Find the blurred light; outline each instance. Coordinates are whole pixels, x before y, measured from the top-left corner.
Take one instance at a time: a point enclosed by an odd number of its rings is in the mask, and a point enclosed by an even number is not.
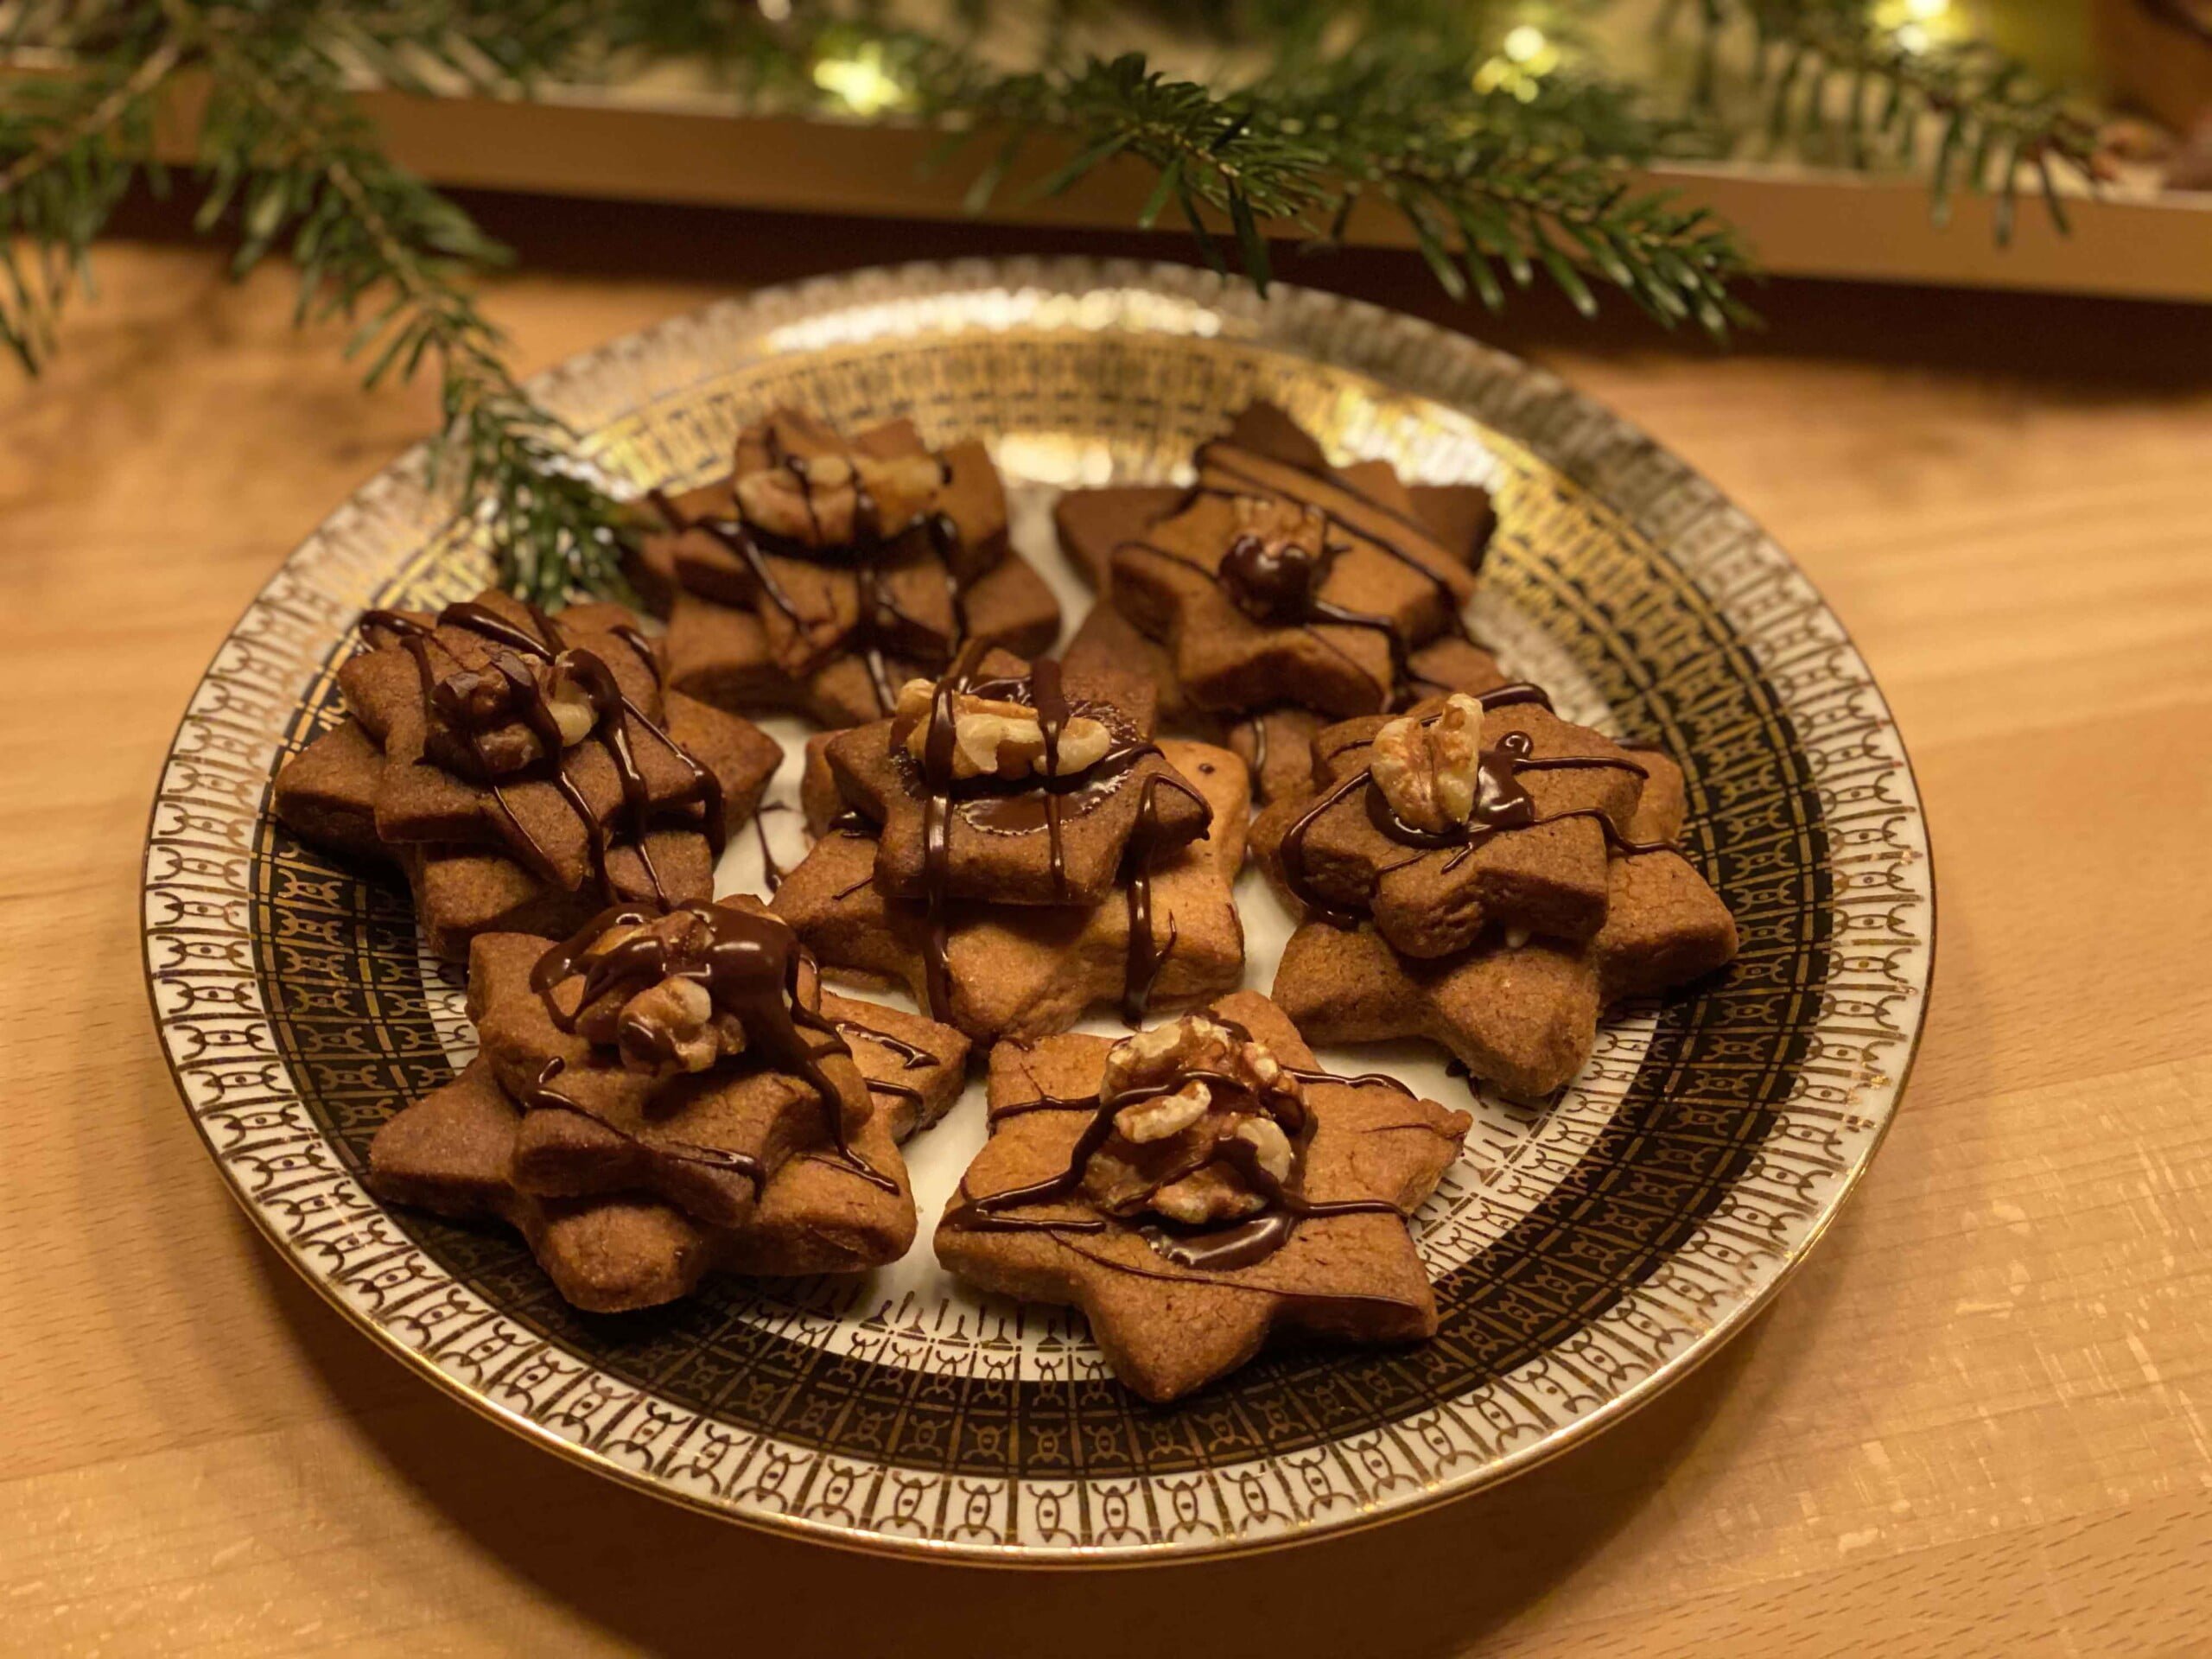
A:
[[[1922,53],[1960,34],[1961,20],[1950,0],[1881,0],[1872,10],[1877,26],[1892,31],[1896,44],[1908,53]]]
[[[899,82],[885,69],[881,48],[871,42],[849,57],[825,57],[816,63],[812,73],[816,85],[859,114],[868,117],[905,102],[908,94]]]
[[[758,0],[758,10],[765,20],[772,22],[780,22],[789,19],[791,10],[791,0]]]
[[[1503,38],[1497,54],[1486,60],[1475,71],[1471,82],[1478,92],[1484,93],[1504,92],[1524,103],[1533,101],[1540,92],[1539,81],[1560,66],[1562,54],[1558,46],[1548,39],[1541,28],[1532,23],[1515,25]]]

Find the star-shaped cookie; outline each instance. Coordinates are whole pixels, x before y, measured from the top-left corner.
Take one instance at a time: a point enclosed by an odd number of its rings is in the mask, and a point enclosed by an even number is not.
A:
[[[1173,1401],[1250,1360],[1273,1333],[1300,1332],[1364,1343],[1414,1340],[1435,1332],[1434,1295],[1404,1219],[1427,1198],[1456,1155],[1471,1120],[1381,1080],[1329,1077],[1284,1015],[1257,993],[1226,996],[1209,1011],[1239,1053],[1183,1054],[1187,1032],[1146,1032],[1119,1048],[1104,1038],[1074,1033],[993,1049],[988,1090],[992,1131],[936,1230],[936,1252],[947,1268],[992,1292],[1080,1306],[1116,1376],[1149,1401]],[[1205,1121],[1209,1111],[1263,1116],[1254,1103],[1274,1095],[1268,1121],[1227,1131]],[[1283,1072],[1299,1079],[1283,1100]]]
[[[953,899],[944,907],[941,995],[932,1000],[931,931],[926,904],[887,897],[875,880],[878,842],[866,824],[830,829],[780,885],[772,907],[792,925],[826,973],[906,987],[932,1015],[981,1040],[1039,1036],[1065,1029],[1096,1003],[1162,1008],[1186,1006],[1232,988],[1243,973],[1243,928],[1230,890],[1243,859],[1249,785],[1243,763],[1226,751],[1181,740],[1161,740],[1162,757],[1206,800],[1211,817],[1207,836],[1164,854],[1134,849],[1125,858],[1117,888],[1091,907],[998,904],[977,899]],[[822,824],[823,789],[818,782],[805,792],[816,823]]]
[[[1738,944],[1734,921],[1724,903],[1687,858],[1657,845],[1678,832],[1682,814],[1678,771],[1653,760],[1655,778],[1629,825],[1630,836],[1646,850],[1616,854],[1607,861],[1605,918],[1595,935],[1580,945],[1535,938],[1519,944],[1494,942],[1440,959],[1412,957],[1397,951],[1370,923],[1350,928],[1312,921],[1299,927],[1285,948],[1271,994],[1279,1006],[1314,1042],[1355,1043],[1418,1036],[1441,1044],[1471,1072],[1515,1096],[1536,1099],[1567,1083],[1588,1058],[1602,1010],[1620,1000],[1657,994],[1717,969],[1733,958]]]
[[[1121,484],[1065,491],[1054,504],[1054,524],[1061,550],[1076,573],[1094,588],[1109,583],[1111,554],[1122,543],[1142,539],[1148,528],[1185,505],[1190,489],[1178,485]],[[1445,550],[1472,569],[1479,567],[1496,526],[1496,515],[1489,491],[1478,485],[1402,485],[1390,464],[1376,460],[1338,469],[1363,492],[1421,519]],[[1286,412],[1273,405],[1255,402],[1235,416],[1227,436],[1245,447],[1319,473],[1332,469],[1325,452]]]
[[[794,707],[828,724],[848,725],[887,714],[896,688],[910,677],[941,671],[963,640],[976,638],[1027,652],[1045,648],[1058,633],[1058,607],[1040,576],[1007,546],[1005,493],[986,449],[971,440],[932,454],[909,422],[894,420],[848,439],[803,411],[779,410],[741,433],[730,478],[679,495],[654,498],[664,527],[640,537],[632,564],[634,581],[671,621],[667,646],[672,684],[719,707]]]
[[[435,613],[372,612],[364,620],[365,647],[340,671],[351,718],[286,763],[271,795],[276,814],[302,837],[352,855],[385,857],[409,873],[431,948],[455,958],[475,932],[492,928],[565,931],[610,899],[690,900],[708,896],[719,838],[751,812],[781,755],[776,743],[746,721],[662,688],[656,651],[620,607],[585,604],[552,617],[494,592]]]
[[[1410,957],[1451,956],[1495,929],[1573,941],[1590,938],[1605,918],[1608,846],[1624,841],[1647,781],[1647,760],[1596,732],[1559,719],[1537,689],[1524,684],[1496,689],[1479,698],[1430,698],[1395,716],[1366,716],[1327,727],[1312,739],[1312,785],[1267,812],[1255,836],[1264,868],[1293,904],[1343,919],[1367,918],[1395,948]],[[1409,824],[1392,805],[1393,791],[1412,788],[1427,807],[1440,756],[1447,753],[1463,792],[1457,810]]]
[[[637,1070],[634,1022],[654,1014],[622,984],[611,995],[620,1011],[584,1007],[579,976],[530,982],[550,949],[543,939],[498,936],[479,939],[472,954],[471,1001],[484,1052],[458,1081],[397,1115],[372,1146],[371,1183],[383,1195],[454,1213],[499,1213],[522,1229],[569,1300],[594,1310],[645,1306],[684,1294],[709,1267],[766,1273],[852,1271],[897,1258],[911,1242],[915,1219],[896,1142],[942,1113],[962,1088],[967,1039],[918,1016],[822,993],[810,964],[797,961],[795,1006],[815,1017],[797,1022],[836,1100],[837,1128],[828,1128],[820,1094],[779,1065],[723,1055],[698,1073]],[[788,940],[788,934],[753,901],[729,901],[725,907]],[[766,1038],[758,1009],[740,997],[754,1036]],[[619,1043],[594,1042],[619,1016]],[[617,925],[658,925],[642,912]],[[563,1030],[560,1017],[581,1014],[575,1033]]]
[[[823,1005],[817,977],[791,930],[753,899],[732,899],[657,916],[647,907],[610,912],[563,946],[518,934],[480,937],[470,950],[469,1006],[482,1049],[503,1087],[528,1109],[513,1164],[518,1184],[541,1196],[578,1196],[606,1191],[649,1191],[710,1225],[742,1226],[769,1176],[797,1154],[836,1154],[876,1111],[865,1077]],[[889,1192],[896,1181],[846,1156],[861,1182]],[[657,955],[654,935],[676,940]],[[758,982],[781,963],[774,985]]]
[[[572,1198],[547,1197],[516,1185],[512,1158],[524,1115],[499,1084],[489,1060],[480,1056],[455,1080],[396,1114],[372,1141],[369,1185],[380,1197],[454,1217],[495,1216],[519,1230],[564,1300],[588,1312],[613,1313],[657,1306],[684,1297],[710,1271],[779,1276],[861,1271],[898,1258],[911,1246],[912,1209],[830,1160],[805,1156],[786,1161],[769,1180],[742,1228],[709,1226],[649,1193],[620,1192]],[[930,1114],[941,1114],[963,1087],[966,1039],[917,1016],[827,995],[824,1012],[906,1032],[901,1044],[935,1043],[937,1049],[917,1066],[912,1056],[851,1035],[856,1061],[873,1084],[916,1092],[926,1103],[917,1111],[904,1093],[893,1094],[854,1138],[855,1150],[877,1167],[898,1166],[897,1144]]]
[[[1473,592],[1471,568],[1439,541],[1389,468],[1376,462],[1336,469],[1281,412],[1255,408],[1196,455],[1196,482],[1176,508],[1116,544],[1108,561],[1109,599],[1146,633],[1166,643],[1177,678],[1198,709],[1249,711],[1286,701],[1343,716],[1394,707],[1416,671],[1408,659],[1422,645],[1460,630],[1459,613]],[[1108,514],[1064,505],[1059,521],[1081,546],[1108,526]]]
[[[1095,906],[1113,885],[1132,836],[1141,830],[1154,854],[1165,855],[1206,832],[1207,804],[1153,745],[1152,691],[1141,679],[1100,665],[1063,672],[1047,658],[1033,664],[1004,652],[970,649],[942,681],[905,688],[897,715],[836,734],[823,752],[843,804],[877,827],[876,885],[893,899],[970,898],[1016,905]],[[930,757],[934,739],[944,775],[932,781]],[[1040,712],[1048,702],[1054,719],[1048,730]]]

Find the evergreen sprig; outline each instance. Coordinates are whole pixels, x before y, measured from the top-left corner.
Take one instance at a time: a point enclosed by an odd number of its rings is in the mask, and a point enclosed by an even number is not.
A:
[[[1710,99],[1716,79],[1713,67],[1732,30],[1748,35],[1750,82],[1764,105],[1764,138],[1770,149],[1789,143],[1862,169],[1885,165],[1910,168],[1929,155],[1932,209],[1939,223],[1947,221],[1956,189],[1990,194],[1995,199],[1994,232],[2000,245],[2010,241],[2023,187],[2036,188],[2059,231],[2069,230],[2060,174],[2092,184],[2095,130],[2056,92],[2035,82],[2019,65],[1984,41],[1913,41],[1910,22],[1885,24],[1857,0],[1699,0],[1705,31],[1697,91]]]
[[[702,62],[754,105],[812,108],[833,66],[866,60],[889,81],[900,113],[946,129],[937,162],[966,167],[970,207],[987,206],[1033,143],[1055,145],[1055,165],[1027,194],[1052,194],[1111,163],[1141,165],[1152,179],[1141,223],[1175,212],[1211,262],[1268,287],[1276,238],[1334,243],[1358,210],[1397,214],[1445,288],[1495,308],[1542,274],[1586,313],[1610,284],[1667,326],[1688,320],[1719,337],[1747,315],[1734,293],[1750,263],[1733,231],[1639,184],[1631,168],[1660,155],[1713,150],[1727,138],[1711,101],[1674,117],[1586,66],[1503,82],[1490,78],[1504,18],[1496,0],[1374,0],[1333,9],[1289,0],[1198,0],[1192,17],[1237,47],[1201,78],[1140,56],[1088,54],[1080,0],[957,0],[943,28],[922,31],[871,0],[0,0],[0,49],[42,51],[66,68],[0,82],[0,340],[33,372],[53,348],[60,311],[88,283],[91,245],[133,185],[168,186],[151,151],[171,82],[189,70],[206,86],[194,150],[201,227],[233,235],[240,273],[281,251],[299,271],[301,322],[344,321],[368,385],[434,373],[442,391],[434,473],[486,528],[506,586],[547,604],[579,591],[626,595],[619,559],[626,511],[591,480],[566,427],[525,393],[507,367],[507,342],[472,297],[470,277],[508,257],[449,199],[391,162],[352,98],[362,84],[528,97],[547,83],[602,78],[657,59]],[[1938,207],[1958,184],[1999,191],[2004,231],[2022,177],[2037,177],[2061,212],[2051,169],[2086,161],[2088,130],[1999,55],[1972,44],[1916,52],[1874,22],[1869,0],[1698,0],[1709,57],[1746,34],[1775,136],[1815,140],[1840,130],[1853,162],[1910,158],[1922,124],[1939,130],[1932,170]],[[1039,40],[1030,62],[1007,67],[1002,23],[1016,15]]]

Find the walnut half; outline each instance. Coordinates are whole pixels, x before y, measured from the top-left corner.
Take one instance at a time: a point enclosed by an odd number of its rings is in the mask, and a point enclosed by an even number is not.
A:
[[[955,693],[952,701],[955,741],[952,771],[956,781],[990,776],[1011,782],[1048,772],[1046,743],[1037,710],[1028,705]],[[1111,746],[1111,734],[1101,721],[1072,715],[1059,729],[1051,758],[1050,776],[1066,777],[1084,772],[1103,758]],[[900,689],[893,720],[893,741],[918,761],[925,761],[937,687],[930,681],[916,678]]]
[[[1122,1094],[1141,1095],[1115,1112],[1114,1132],[1085,1168],[1084,1190],[1109,1214],[1129,1215],[1144,1210],[1187,1225],[1205,1225],[1253,1215],[1266,1205],[1267,1196],[1217,1152],[1226,1141],[1243,1141],[1267,1180],[1283,1185],[1293,1179],[1296,1158],[1294,1144],[1268,1106],[1269,1100],[1302,1109],[1303,1088],[1265,1046],[1203,1014],[1188,1014],[1125,1039],[1109,1052],[1102,1077],[1102,1096],[1109,1103]],[[1146,1095],[1145,1091],[1180,1082],[1172,1092]]]
[[[1440,712],[1426,721],[1408,715],[1385,724],[1373,741],[1372,779],[1399,821],[1413,829],[1439,835],[1471,822],[1479,794],[1480,745],[1484,711],[1478,698],[1454,693]]]

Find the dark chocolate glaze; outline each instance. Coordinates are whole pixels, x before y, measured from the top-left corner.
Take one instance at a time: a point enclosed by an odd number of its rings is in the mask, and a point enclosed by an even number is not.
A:
[[[1316,590],[1325,575],[1333,549],[1308,549],[1293,540],[1271,541],[1249,532],[1234,538],[1217,572],[1217,581],[1240,611],[1256,622],[1289,626],[1309,620]]]
[[[615,842],[567,771],[564,744],[545,680],[565,675],[583,690],[594,712],[587,740],[601,742],[613,764],[623,794],[621,822],[656,899],[665,904],[666,893],[647,845],[654,807],[632,745],[629,721],[637,721],[689,769],[693,780],[683,800],[701,805],[710,844],[717,856],[728,842],[727,804],[719,780],[623,693],[611,669],[594,652],[568,646],[557,625],[535,605],[528,607],[536,632],[523,629],[480,602],[461,601],[448,607],[430,626],[393,609],[370,610],[359,620],[361,632],[380,631],[397,636],[416,664],[427,714],[437,713],[467,743],[522,862],[550,885],[563,886],[559,870],[543,844],[523,824],[483,749],[482,734],[511,718],[520,718],[537,740],[543,754],[521,774],[543,773],[575,813],[586,836],[593,875],[603,898],[618,898],[608,862]],[[438,627],[458,627],[489,640],[495,648],[485,670],[471,671],[454,658],[456,672],[442,680],[430,658],[433,649],[448,652],[435,639]],[[659,677],[658,658],[635,629],[621,624],[614,631]],[[531,664],[548,666],[552,675],[542,677]]]
[[[778,891],[787,872],[783,868],[774,856],[769,844],[765,828],[765,818],[767,814],[790,810],[785,803],[766,803],[757,809],[753,822],[754,833],[762,861],[764,884],[771,895]]]
[[[1163,786],[1176,789],[1210,814],[1211,807],[1204,796],[1171,772],[1154,772],[1144,782],[1136,820],[1125,849],[1123,876],[1128,921],[1128,936],[1124,990],[1120,1011],[1125,1022],[1133,1028],[1141,1024],[1161,969],[1174,947],[1179,932],[1171,916],[1167,940],[1155,943],[1153,931],[1152,887],[1154,863],[1159,849],[1158,790]]]
[[[1283,1247],[1303,1220],[1353,1213],[1404,1213],[1385,1199],[1312,1200],[1300,1189],[1304,1159],[1313,1122],[1303,1103],[1278,1096],[1254,1097],[1240,1079],[1208,1068],[1193,1068],[1166,1082],[1082,1097],[1041,1096],[999,1109],[993,1121],[1040,1111],[1086,1111],[1091,1116],[1073,1145],[1066,1167],[1043,1180],[978,1198],[963,1189],[945,1214],[945,1225],[976,1231],[1050,1231],[1100,1234],[1119,1219],[1134,1229],[1164,1259],[1198,1271],[1230,1271],[1256,1264]],[[1226,1163],[1264,1203],[1261,1212],[1230,1224],[1193,1228],[1154,1217],[1139,1222],[1097,1214],[1071,1217],[1024,1217],[1009,1212],[1028,1205],[1069,1201],[1079,1196],[1090,1161],[1112,1135],[1116,1113],[1128,1106],[1175,1092],[1193,1079],[1235,1094],[1274,1119],[1294,1147],[1291,1178],[1279,1183],[1261,1166],[1256,1147],[1242,1139],[1223,1137],[1196,1158],[1167,1167],[1146,1188],[1144,1198],[1213,1162]],[[1382,1084],[1411,1096],[1406,1085],[1377,1074],[1352,1077],[1313,1070],[1285,1068],[1303,1082],[1357,1087]],[[1250,1035],[1233,1020],[1221,1020],[1243,1040]]]
[[[1267,715],[1263,713],[1250,717],[1246,723],[1252,735],[1252,756],[1250,763],[1250,772],[1255,794],[1264,795],[1264,782],[1268,749],[1268,728]]]
[[[531,982],[555,1027],[573,1035],[583,1011],[607,995],[626,998],[674,975],[690,979],[706,988],[716,1012],[735,1016],[746,1033],[743,1062],[796,1076],[817,1094],[838,1160],[874,1185],[896,1192],[896,1183],[868,1165],[850,1145],[843,1122],[842,1096],[820,1064],[826,1056],[850,1052],[835,1025],[799,1000],[800,973],[805,957],[795,933],[779,918],[716,904],[692,904],[664,912],[692,918],[697,925],[685,941],[673,943],[657,931],[639,931],[601,953],[591,949],[607,931],[621,925],[643,929],[659,916],[645,907],[616,906],[601,912],[575,935],[543,953],[533,971]],[[674,1058],[668,1033],[626,1022],[620,1034],[658,1060]],[[563,1014],[553,994],[558,985],[578,975],[583,981],[573,1013]],[[818,1033],[827,1040],[817,1046],[807,1034]]]
[[[925,1067],[938,1062],[939,1057],[919,1046],[878,1028],[854,1020],[844,1020],[835,1022],[841,1033],[861,1033],[869,1040],[887,1049],[900,1058],[902,1069],[910,1071]]]

